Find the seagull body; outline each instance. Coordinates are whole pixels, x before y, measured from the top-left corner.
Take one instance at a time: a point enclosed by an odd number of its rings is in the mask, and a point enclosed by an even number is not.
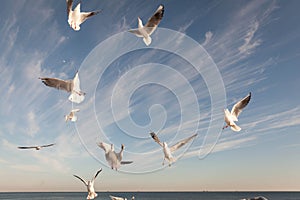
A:
[[[119,197],[114,196],[110,195],[109,198],[110,196],[111,200],[127,200],[127,198]],[[135,199],[134,195],[131,199],[132,200],[134,200]]]
[[[87,199],[93,199],[97,197],[98,196],[94,189],[94,182],[99,173],[103,170],[101,169],[97,171],[95,175],[91,181],[86,181],[80,177],[76,175],[72,175],[82,181],[85,185],[87,187],[88,193]]]
[[[67,115],[65,115],[65,120],[66,122],[69,121],[69,120],[74,122],[77,121],[77,115],[76,117],[75,113],[80,111],[80,109],[72,109],[70,113]]]
[[[166,142],[161,142],[158,137],[154,132],[149,133],[154,140],[156,142],[163,148],[164,156],[163,162],[162,164],[164,165],[165,160],[168,160],[169,164],[169,166],[172,166],[170,165],[178,159],[171,154],[175,151],[186,144],[195,137],[198,135],[196,134],[195,134],[187,138],[180,141],[174,145],[170,147],[169,148]]]
[[[138,16],[138,29],[132,29],[128,31],[134,34],[138,37],[142,37],[145,44],[148,46],[151,44],[152,40],[150,36],[156,29],[158,25],[163,17],[164,11],[164,6],[162,5],[160,5],[154,14],[148,21],[144,26],[142,21]]]
[[[116,153],[114,150],[114,145],[112,144],[107,144],[103,142],[101,142],[97,145],[104,150],[105,154],[106,161],[108,162],[109,166],[113,169],[118,170],[118,167],[119,169],[121,165],[126,164],[130,164],[134,161],[122,161],[123,156],[123,152],[125,148],[125,147],[122,143],[121,148],[121,149],[119,153]]]
[[[251,91],[248,95],[234,105],[230,113],[228,109],[224,109],[224,119],[227,125],[222,128],[224,129],[230,126],[232,130],[237,132],[241,130],[241,128],[234,122],[238,121],[238,117],[242,111],[248,104],[251,98]]]
[[[54,143],[45,145],[37,146],[20,146],[17,148],[22,149],[34,149],[39,150],[45,147],[49,147],[55,145]]]
[[[71,93],[68,99],[73,102],[76,103],[81,103],[84,99],[85,93],[80,90],[80,82],[78,72],[76,72],[75,77],[74,76],[73,80],[63,80],[56,78],[48,78],[46,77],[42,78],[38,78],[42,80],[42,81],[46,86],[55,88],[59,90],[63,90],[69,93]]]
[[[81,3],[78,3],[74,10],[72,10],[73,2],[73,0],[66,0],[67,4],[68,23],[70,26],[72,28],[76,31],[78,31],[80,30],[80,26],[84,21],[90,17],[95,15],[99,13],[100,11],[85,12],[81,12],[80,9]]]

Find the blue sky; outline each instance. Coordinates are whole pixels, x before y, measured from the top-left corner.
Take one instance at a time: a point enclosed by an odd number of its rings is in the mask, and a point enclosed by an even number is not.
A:
[[[0,90],[2,95],[0,103],[0,191],[85,191],[84,187],[71,174],[77,174],[88,179],[102,166],[103,170],[95,184],[96,191],[215,190],[300,190],[299,166],[300,136],[299,74],[300,52],[299,0],[282,1],[180,1],[102,0],[82,0],[82,11],[103,10],[100,14],[91,18],[82,24],[80,31],[75,32],[68,26],[65,1],[47,0],[2,0],[0,16],[0,72],[1,79]],[[68,93],[45,87],[38,78],[46,76],[69,79],[73,77],[78,69],[82,90],[87,93],[85,101],[80,104],[72,104],[68,99]],[[198,137],[175,155],[182,156],[172,167],[162,168],[163,153],[159,147],[149,136],[149,130],[159,132],[159,137],[170,144],[198,132]],[[165,5],[165,13],[157,31],[152,35],[153,43],[147,49],[142,40],[127,32],[131,28],[136,28],[138,15],[145,22],[157,8],[160,3]],[[231,108],[236,101],[248,94],[252,92],[253,97],[237,123],[243,128],[238,134],[228,129],[222,131],[223,121],[223,107]],[[121,167],[119,173],[107,167],[102,151],[95,143],[100,141],[113,142],[118,150],[123,142],[126,148],[123,160],[134,160],[133,164]],[[21,151],[16,148],[20,145],[46,144],[55,142],[55,147],[36,151]],[[64,116],[73,108],[80,108],[77,123],[65,123]]]

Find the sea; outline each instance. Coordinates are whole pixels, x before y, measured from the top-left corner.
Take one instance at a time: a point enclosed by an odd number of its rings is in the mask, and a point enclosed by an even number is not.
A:
[[[99,196],[95,199],[104,200],[110,200],[109,194],[110,195],[121,197],[125,197],[129,200],[131,200],[131,197],[134,196],[136,200],[237,200],[254,197],[260,196],[264,196],[269,200],[300,200],[300,192],[97,192]],[[81,192],[17,192],[2,192],[0,195],[0,199],[7,200],[56,200],[60,199],[73,200],[82,200],[86,199],[87,193]]]

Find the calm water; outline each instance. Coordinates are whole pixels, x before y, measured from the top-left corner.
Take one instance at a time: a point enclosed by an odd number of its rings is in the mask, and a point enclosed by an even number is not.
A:
[[[137,192],[133,193],[129,192],[124,193],[114,192],[109,193],[107,192],[98,192],[98,197],[95,199],[110,200],[109,195],[119,196],[123,197],[127,197],[127,199],[131,199],[132,195],[136,196],[136,200],[196,200],[238,200],[242,198],[245,198],[257,196],[262,196],[266,197],[271,200],[300,200],[300,192]],[[52,193],[0,193],[0,199],[28,200],[28,199],[51,200],[63,199],[72,200],[81,200],[86,199],[87,193],[75,192],[69,192],[71,193],[63,192],[57,193],[56,191]]]

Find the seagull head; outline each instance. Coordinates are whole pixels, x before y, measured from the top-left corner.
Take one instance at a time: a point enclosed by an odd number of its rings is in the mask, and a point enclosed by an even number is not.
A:
[[[114,146],[115,145],[111,144],[111,151],[114,151]]]
[[[36,150],[40,150],[41,148],[42,147],[38,146],[37,145]]]

